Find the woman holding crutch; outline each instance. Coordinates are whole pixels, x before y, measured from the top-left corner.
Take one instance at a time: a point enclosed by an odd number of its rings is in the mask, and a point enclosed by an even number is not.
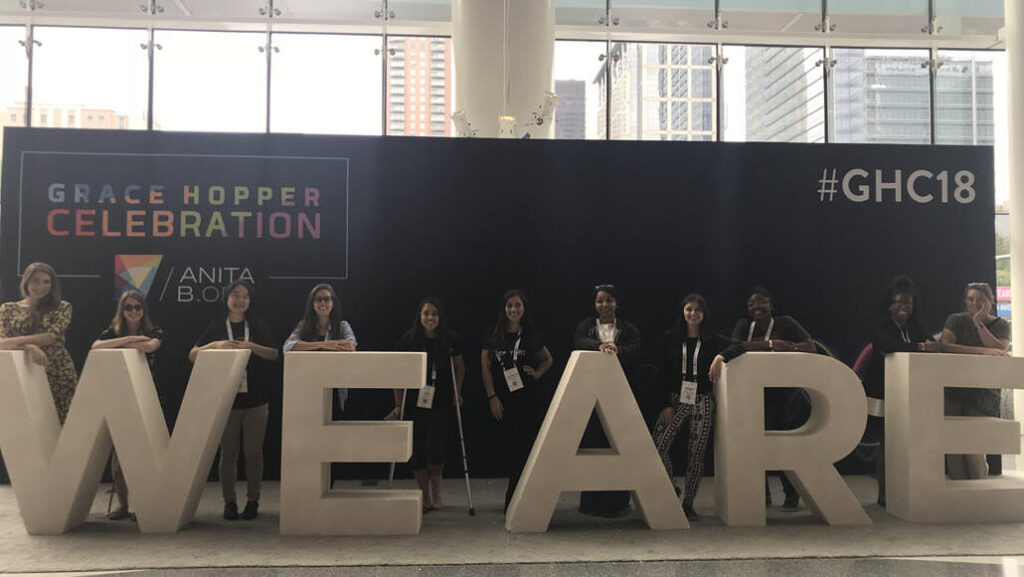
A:
[[[539,430],[545,411],[539,380],[552,367],[553,359],[534,326],[526,295],[517,288],[505,292],[497,322],[486,333],[481,354],[482,377],[492,417],[499,423],[502,435],[504,462],[509,479],[504,506],[507,510]]]
[[[413,424],[413,450],[410,462],[416,482],[423,494],[423,509],[424,513],[442,508],[441,482],[449,425],[456,402],[461,402],[461,389],[465,372],[465,368],[457,335],[449,329],[443,306],[437,299],[429,297],[421,301],[413,326],[404,334],[399,343],[399,351],[427,352],[427,379],[424,387],[410,394],[405,394],[406,389],[394,389],[396,407],[390,417],[412,418]]]

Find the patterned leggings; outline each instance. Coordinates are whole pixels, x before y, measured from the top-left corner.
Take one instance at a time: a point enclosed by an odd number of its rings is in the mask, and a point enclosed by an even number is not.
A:
[[[693,505],[696,493],[703,476],[705,455],[712,428],[715,411],[715,401],[712,395],[698,394],[694,405],[674,403],[675,414],[671,421],[666,426],[660,419],[655,426],[653,439],[670,478],[674,475],[671,457],[671,449],[680,430],[689,421],[688,449],[689,453],[683,504],[689,506]]]

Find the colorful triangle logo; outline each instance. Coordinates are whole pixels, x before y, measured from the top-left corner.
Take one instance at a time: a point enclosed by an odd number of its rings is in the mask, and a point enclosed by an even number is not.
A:
[[[115,298],[120,298],[120,295],[129,290],[136,290],[146,297],[152,285],[162,259],[162,255],[114,255],[114,278]]]

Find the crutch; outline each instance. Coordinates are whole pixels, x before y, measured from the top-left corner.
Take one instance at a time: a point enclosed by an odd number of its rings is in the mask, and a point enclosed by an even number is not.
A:
[[[401,405],[399,409],[400,411],[399,421],[404,421],[404,409],[406,400],[406,396],[408,389],[403,388]],[[390,464],[389,475],[389,487],[393,487],[393,484],[396,467],[396,462],[392,461]]]
[[[467,493],[468,505],[468,514],[475,517],[475,509],[473,505],[468,467],[468,462],[464,439],[464,435],[459,398],[459,392],[456,383],[456,377],[454,367],[454,359],[450,356],[450,366],[452,375],[453,391],[453,401],[455,405],[458,427],[458,433],[463,467]]]

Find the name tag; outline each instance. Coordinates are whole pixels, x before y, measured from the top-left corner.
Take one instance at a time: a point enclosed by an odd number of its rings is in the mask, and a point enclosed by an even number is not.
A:
[[[432,385],[428,385],[423,388],[418,390],[418,394],[416,406],[423,409],[431,409],[436,391],[436,387]]]
[[[694,405],[696,401],[696,397],[698,384],[696,382],[692,381],[683,380],[681,385],[680,396],[680,402],[686,404]]]
[[[242,378],[239,386],[238,393],[248,393],[247,382],[247,370],[243,370]]]
[[[504,370],[504,377],[510,392],[514,392],[524,388],[524,384],[517,368],[515,367]]]

